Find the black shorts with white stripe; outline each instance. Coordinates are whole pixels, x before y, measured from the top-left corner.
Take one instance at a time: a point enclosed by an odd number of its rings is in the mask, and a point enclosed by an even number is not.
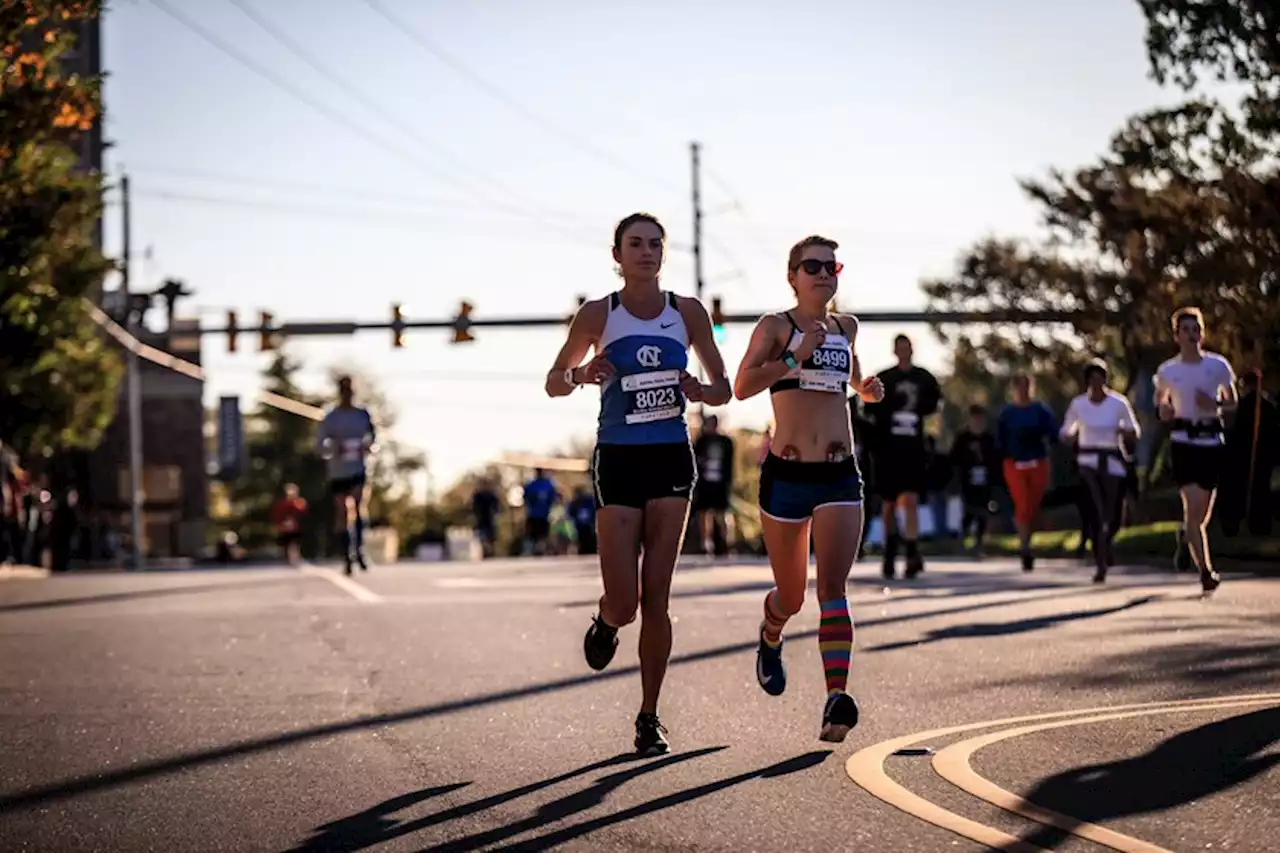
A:
[[[692,446],[688,442],[655,444],[598,444],[593,457],[593,484],[597,509],[615,505],[642,509],[650,500],[675,497],[689,499],[697,480],[695,459]]]

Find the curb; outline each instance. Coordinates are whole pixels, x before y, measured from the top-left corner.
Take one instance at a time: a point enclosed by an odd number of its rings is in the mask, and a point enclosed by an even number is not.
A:
[[[2,565],[0,569],[0,581],[13,580],[31,580],[48,578],[51,572],[47,569],[32,566],[18,565]]]

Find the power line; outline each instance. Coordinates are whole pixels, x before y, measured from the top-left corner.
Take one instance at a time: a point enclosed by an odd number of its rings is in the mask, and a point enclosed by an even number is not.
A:
[[[423,135],[415,128],[402,121],[397,115],[381,106],[372,98],[329,69],[303,46],[287,33],[260,14],[245,0],[227,0],[287,50],[331,83],[363,105],[366,109],[421,145],[435,152],[469,175],[472,180],[495,189],[504,196],[516,194],[511,189],[470,165],[450,150]],[[544,212],[534,209],[530,213],[541,216]]]
[[[294,203],[221,196],[216,196],[151,189],[137,189],[136,196],[164,202],[186,203],[252,210],[261,213],[280,214],[332,220],[351,224],[413,230],[418,230],[423,223],[442,224],[485,224],[485,220],[461,219],[455,214],[417,212],[411,215],[401,212],[318,207],[308,203]],[[572,232],[551,229],[559,233],[560,239],[570,244],[601,250],[602,241],[592,240]],[[508,230],[501,236],[504,240],[521,238]],[[510,223],[502,223],[498,220],[488,220],[489,224],[510,228]]]
[[[139,166],[135,164],[130,167],[131,172],[202,181],[211,181],[257,188],[321,194],[374,201],[425,206],[445,206],[454,211],[470,200],[447,197],[374,191],[364,188],[313,182],[284,180],[206,170],[179,168],[164,166]],[[566,211],[539,210],[543,217],[579,221],[585,226],[594,219]],[[524,215],[525,209],[475,200],[470,203],[481,209],[511,211],[515,215]]]
[[[598,147],[581,136],[563,128],[530,109],[518,99],[510,95],[483,77],[467,65],[426,38],[404,20],[391,12],[377,0],[362,0],[365,4],[422,49],[469,80],[492,97],[537,126],[595,158],[644,181],[669,189],[677,188],[673,183],[656,179],[652,176],[634,168],[631,164]]]
[[[455,174],[435,167],[420,160],[410,152],[372,132],[322,102],[315,99],[285,79],[228,43],[163,0],[148,0],[152,5],[219,50],[299,101],[374,145],[392,153],[414,166],[434,174],[446,181],[466,189],[466,185]]]

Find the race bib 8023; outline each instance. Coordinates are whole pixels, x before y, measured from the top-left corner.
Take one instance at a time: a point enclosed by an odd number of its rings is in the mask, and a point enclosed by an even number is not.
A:
[[[639,424],[680,417],[684,409],[685,399],[680,387],[680,370],[667,370],[642,373],[621,377],[621,388],[627,399],[627,413],[625,418],[626,424]]]

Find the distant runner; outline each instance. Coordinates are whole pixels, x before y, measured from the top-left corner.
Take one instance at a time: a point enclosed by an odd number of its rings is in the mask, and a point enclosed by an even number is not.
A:
[[[929,457],[925,440],[926,419],[937,411],[941,398],[940,387],[935,377],[927,370],[913,363],[913,346],[909,337],[900,333],[893,341],[897,364],[880,372],[878,376],[884,388],[884,399],[866,407],[877,425],[877,435],[872,448],[874,482],[883,501],[882,512],[885,540],[882,574],[886,578],[893,578],[896,572],[895,563],[899,545],[905,544],[906,559],[905,576],[911,579],[924,570],[924,562],[919,550],[919,500],[928,490],[928,469]],[[902,531],[898,529],[897,510],[902,510],[904,523]]]
[[[1122,517],[1122,498],[1128,471],[1127,462],[1140,431],[1137,419],[1127,398],[1107,387],[1107,366],[1100,361],[1087,365],[1084,375],[1087,391],[1073,399],[1068,408],[1061,431],[1063,441],[1074,441],[1079,474],[1089,497],[1090,521],[1096,570],[1094,582],[1105,582],[1108,569],[1113,563],[1112,545]]]
[[[1172,470],[1182,497],[1185,535],[1192,559],[1199,571],[1202,590],[1208,595],[1220,586],[1220,578],[1213,567],[1208,544],[1207,529],[1221,472],[1225,461],[1223,414],[1234,410],[1238,402],[1234,373],[1230,364],[1223,356],[1203,349],[1204,320],[1201,310],[1193,307],[1179,310],[1172,317],[1172,328],[1180,353],[1159,366],[1155,380],[1155,399],[1160,419],[1170,425]]]
[[[335,528],[339,534],[344,560],[344,573],[351,575],[353,562],[358,564],[363,571],[368,569],[363,549],[363,537],[369,492],[367,477],[367,459],[376,449],[376,430],[371,416],[367,409],[354,405],[353,381],[348,375],[338,379],[339,403],[326,414],[318,429],[316,442],[318,451],[327,462],[330,490],[334,497]]]
[[[1032,397],[1034,387],[1032,379],[1028,374],[1019,374],[1012,378],[1012,401],[1001,410],[997,425],[997,445],[1003,458],[1003,476],[1014,507],[1015,525],[1020,543],[1022,570],[1029,572],[1034,569],[1034,558],[1031,547],[1031,538],[1039,518],[1042,503],[1050,481],[1049,446],[1058,439],[1059,428],[1056,418],[1048,406]]]
[[[969,408],[967,427],[955,435],[950,455],[951,465],[959,477],[963,510],[960,537],[962,544],[972,528],[974,534],[974,544],[970,554],[979,560],[983,555],[984,540],[991,512],[993,489],[999,474],[999,462],[995,439],[986,424],[986,411],[981,405],[974,405]]]

